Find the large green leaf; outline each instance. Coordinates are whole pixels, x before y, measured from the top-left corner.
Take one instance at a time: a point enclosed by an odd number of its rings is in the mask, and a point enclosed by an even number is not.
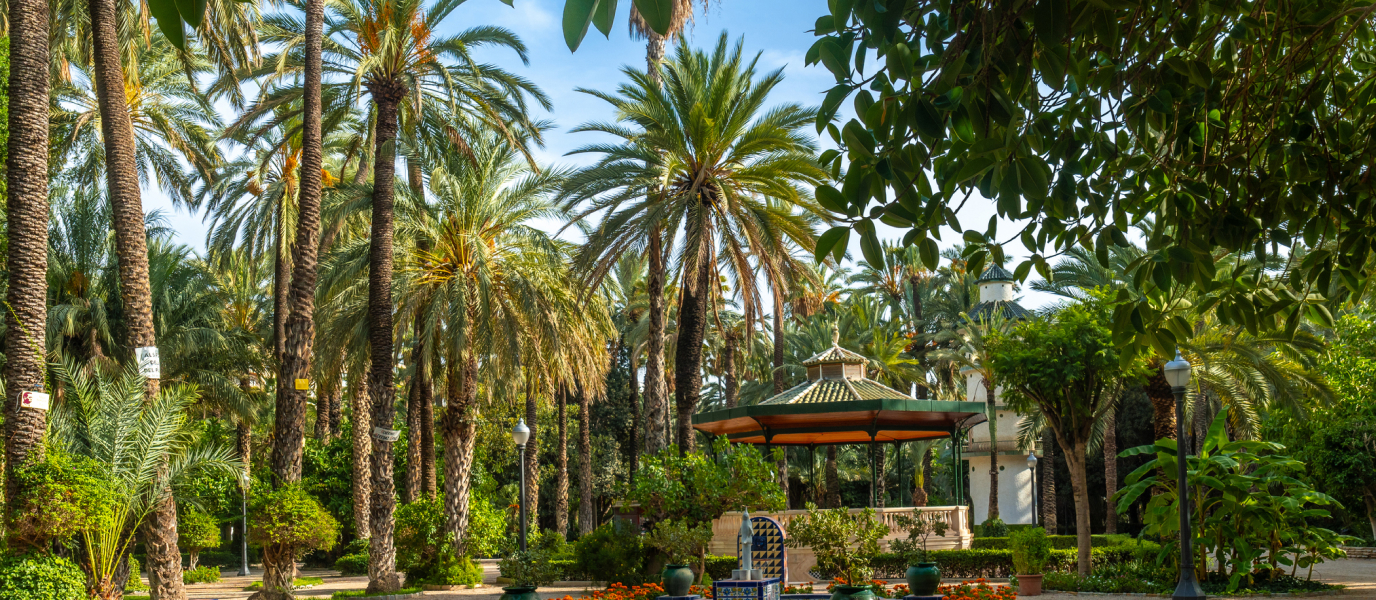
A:
[[[829,254],[837,262],[843,260],[849,240],[851,228],[844,226],[838,226],[830,229],[821,235],[818,239],[814,255],[818,263],[824,262]]]
[[[609,37],[612,27],[614,23],[618,0],[599,0],[593,16],[593,24],[604,36]]]
[[[185,50],[185,40],[184,29],[181,15],[174,0],[148,0],[150,14],[156,19],[159,28],[172,45],[181,50]]]
[[[667,35],[672,24],[675,0],[633,0],[635,7],[650,28],[661,35]]]
[[[571,51],[576,51],[581,43],[592,21],[599,0],[566,0],[564,8],[562,24],[565,41]]]
[[[182,20],[189,24],[193,30],[197,29],[201,26],[206,10],[207,4],[206,0],[175,0],[175,4]]]

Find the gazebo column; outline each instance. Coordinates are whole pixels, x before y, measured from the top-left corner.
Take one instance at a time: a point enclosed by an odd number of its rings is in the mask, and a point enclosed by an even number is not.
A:
[[[904,492],[907,486],[906,482],[904,479],[903,446],[902,441],[895,441],[896,457],[898,472],[898,484],[899,488],[898,501],[900,507],[907,507],[904,497]]]

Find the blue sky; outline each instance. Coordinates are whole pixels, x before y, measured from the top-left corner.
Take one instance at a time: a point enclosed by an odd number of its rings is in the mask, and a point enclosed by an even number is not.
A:
[[[552,98],[553,111],[537,116],[553,120],[557,127],[547,135],[545,147],[536,153],[538,161],[548,164],[579,165],[591,161],[590,157],[565,155],[569,150],[598,140],[597,134],[568,132],[583,122],[612,118],[610,107],[602,101],[574,90],[579,87],[612,91],[623,79],[620,70],[624,64],[644,69],[645,42],[631,38],[626,25],[631,0],[619,0],[617,20],[608,39],[592,28],[576,53],[570,53],[560,32],[564,0],[514,0],[514,8],[496,0],[469,0],[454,11],[440,31],[444,34],[479,25],[495,25],[512,30],[528,46],[529,65],[523,65],[510,51],[494,51],[480,55],[484,60],[500,65],[533,81]],[[734,41],[743,37],[747,54],[759,53],[761,72],[782,68],[786,77],[773,94],[775,101],[819,105],[825,91],[835,84],[833,76],[820,65],[804,66],[804,54],[816,39],[810,31],[817,17],[827,12],[826,0],[725,0],[712,3],[705,12],[701,10],[686,33],[689,43],[700,47],[713,45],[724,31]],[[199,249],[204,246],[206,227],[200,216],[173,209],[157,190],[146,190],[147,209],[164,208],[180,241]],[[983,229],[993,211],[992,202],[974,197],[960,216],[963,225]],[[1026,290],[1024,304],[1033,307],[1047,303],[1049,299]],[[881,238],[900,239],[903,232],[881,225]],[[857,240],[852,239],[851,255],[860,256]],[[960,237],[953,233],[943,236],[949,244]],[[1009,248],[1011,256],[1019,257],[1020,246]],[[1004,223],[999,230],[1012,232],[1011,223]],[[849,120],[848,107],[839,116]]]

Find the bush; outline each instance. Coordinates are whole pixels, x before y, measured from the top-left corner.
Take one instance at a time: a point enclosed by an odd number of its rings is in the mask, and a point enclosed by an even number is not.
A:
[[[739,562],[738,557],[732,556],[718,556],[708,555],[706,558],[706,571],[709,577],[713,580],[731,579],[732,571],[738,568]]]
[[[634,534],[628,526],[610,522],[600,526],[591,533],[579,538],[575,544],[574,555],[577,571],[593,581],[616,582],[632,585],[646,582],[646,553],[641,536]]]
[[[1010,537],[1010,544],[1013,555],[1013,563],[1015,574],[1032,575],[1042,574],[1049,559],[1052,548],[1044,529],[1025,529],[1013,533]]]
[[[9,523],[9,540],[17,551],[46,550],[52,541],[65,539],[98,527],[103,520],[113,518],[114,500],[107,492],[109,484],[108,468],[92,459],[54,451],[49,453],[45,460],[19,468],[14,474],[21,493],[12,500],[9,512],[17,517]]]
[[[29,554],[7,558],[0,562],[0,598],[7,600],[83,600],[86,596],[86,577],[77,565],[66,559],[57,556]]]
[[[880,552],[879,541],[890,532],[889,527],[877,518],[873,509],[868,508],[856,515],[852,515],[845,509],[835,509],[819,510],[814,504],[808,503],[806,514],[792,520],[789,526],[790,537],[785,542],[790,548],[809,547],[815,553],[819,567],[828,570],[850,582],[869,581],[872,577],[872,561]]]
[[[337,559],[334,565],[334,569],[346,576],[361,575],[367,574],[368,558],[368,553],[365,551],[360,553],[346,554]]]
[[[289,485],[255,498],[249,533],[250,544],[291,552],[294,556],[311,549],[330,550],[336,545],[339,532],[339,523],[311,496],[300,485]]]
[[[198,566],[214,566],[224,568],[231,567],[236,569],[240,567],[243,559],[238,544],[233,544],[236,548],[209,550],[201,551],[198,556]],[[249,562],[256,562],[256,548],[249,547]]]
[[[219,547],[221,542],[219,524],[214,517],[202,511],[191,509],[179,511],[177,524],[178,534],[178,546],[188,553],[190,569],[196,569],[199,564],[199,555],[202,550]]]
[[[987,519],[975,529],[974,535],[978,537],[1007,537],[1009,534],[1009,526],[1001,520],[1001,518],[996,517],[991,519]]]
[[[219,582],[221,574],[219,567],[204,566],[183,571],[183,578],[184,584],[211,583]]]
[[[957,578],[999,578],[1013,575],[1013,554],[1011,550],[971,549],[956,550],[932,550],[929,554],[931,562],[936,562],[944,577]],[[1092,566],[1106,566],[1126,563],[1134,561],[1144,554],[1153,554],[1158,546],[1145,544],[1141,546],[1116,546],[1091,549],[1091,562]],[[870,562],[876,579],[902,579],[909,564],[909,557],[903,554],[885,553],[877,556]],[[1077,559],[1077,551],[1073,549],[1052,549],[1047,570],[1074,570]],[[813,573],[821,578],[831,579],[835,574],[820,570]]]
[[[147,590],[148,586],[143,583],[141,576],[141,565],[139,560],[132,555],[127,558],[129,566],[129,577],[125,586],[125,591],[140,591]]]
[[[1122,545],[1136,543],[1136,539],[1124,534],[1116,534],[1112,535],[1091,535],[1091,547],[1102,547]],[[1010,549],[1009,541],[1011,537],[977,537],[972,540],[971,549]],[[1077,548],[1078,540],[1077,536],[1071,535],[1048,535],[1047,538],[1050,542],[1053,549],[1070,549]],[[1033,528],[1010,526],[1010,535],[1017,531],[1022,531]],[[1041,529],[1039,526],[1034,529]]]

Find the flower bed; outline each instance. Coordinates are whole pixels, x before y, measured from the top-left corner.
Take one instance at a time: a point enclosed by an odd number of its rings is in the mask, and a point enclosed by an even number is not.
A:
[[[632,586],[627,586],[621,583],[614,583],[605,589],[594,592],[589,596],[574,597],[568,594],[559,600],[651,600],[664,595],[663,589],[659,583],[649,583]],[[693,585],[689,594],[700,596],[707,599],[713,599],[713,589],[709,586],[705,587]]]

